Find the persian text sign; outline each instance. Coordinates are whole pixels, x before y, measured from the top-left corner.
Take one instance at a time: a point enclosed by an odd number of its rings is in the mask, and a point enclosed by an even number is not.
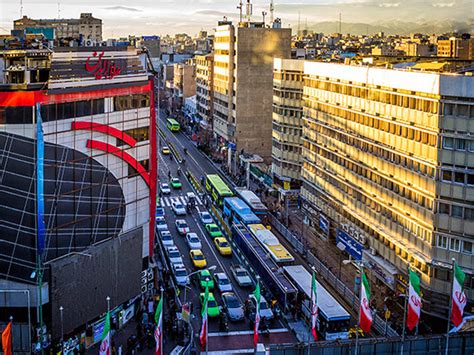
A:
[[[93,53],[92,57],[88,57],[86,63],[86,71],[94,74],[96,80],[99,80],[103,78],[107,79],[111,79],[120,74],[121,72],[121,67],[117,66],[114,62],[108,59],[103,58],[104,54],[103,50],[101,53],[95,52]],[[95,64],[90,62],[94,57],[96,60]]]

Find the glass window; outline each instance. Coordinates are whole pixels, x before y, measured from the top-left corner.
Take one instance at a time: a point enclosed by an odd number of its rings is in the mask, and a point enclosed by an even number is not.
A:
[[[450,245],[449,249],[452,251],[460,251],[460,240],[453,238],[451,238],[450,241]]]
[[[468,241],[463,241],[463,247],[462,251],[463,253],[472,254],[473,250],[473,243]]]
[[[446,236],[438,235],[437,238],[437,246],[440,248],[446,249],[447,247],[447,238]]]
[[[468,142],[468,150],[472,152],[474,151],[474,140],[470,140],[466,141]],[[473,110],[474,112],[474,109]]]
[[[452,206],[451,212],[452,217],[462,218],[462,216],[463,208],[461,206],[453,205]]]
[[[0,111],[3,111],[3,113],[0,113],[0,124],[4,123],[11,124],[29,124],[33,123],[33,107],[29,106],[8,106],[6,107],[2,107]]]
[[[474,174],[467,174],[467,184],[470,185],[474,185]]]
[[[459,150],[465,150],[465,145],[466,141],[463,139],[455,139],[456,145],[456,149]]]
[[[438,212],[442,214],[449,214],[449,209],[450,205],[445,203],[439,203],[439,205]]]
[[[463,183],[463,184],[465,183],[465,179],[464,178],[465,174],[460,172],[455,172],[454,175],[454,181],[457,183]]]
[[[443,170],[442,173],[442,181],[452,182],[452,173],[451,171]]]
[[[465,208],[464,211],[464,219],[469,220],[474,220],[474,209],[470,208]]]
[[[452,142],[454,142],[453,138],[447,137],[446,136],[443,140],[443,147],[446,149],[453,149],[454,143]]]

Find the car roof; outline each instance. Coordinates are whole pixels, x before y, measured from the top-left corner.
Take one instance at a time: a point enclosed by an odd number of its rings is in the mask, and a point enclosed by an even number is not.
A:
[[[166,248],[170,251],[173,250],[178,250],[179,252],[179,250],[176,246],[172,245],[174,246],[169,246]]]
[[[205,273],[210,275],[210,271],[208,269],[207,269],[200,270],[200,273],[203,274]]]
[[[186,270],[185,266],[183,265],[185,264],[179,263],[175,263],[174,265],[173,263],[173,268],[177,270],[180,269],[184,269]]]
[[[213,226],[218,227],[217,224],[213,223],[210,223],[208,224],[205,225],[211,227]]]
[[[186,220],[182,219],[178,219],[174,222],[177,223],[186,223]]]
[[[199,238],[197,234],[198,233],[192,232],[188,232],[190,233],[187,233],[186,237],[195,237],[199,239]]]
[[[211,298],[215,299],[213,292],[209,291],[209,298],[213,297]],[[200,297],[204,298],[203,297],[205,296],[205,292],[201,292],[203,293],[200,293]]]
[[[215,273],[215,277],[220,278],[228,278],[226,274],[223,272],[218,272],[220,273]]]
[[[214,240],[218,242],[227,242],[227,239],[224,237],[216,237]]]
[[[196,254],[203,254],[202,250],[200,249],[193,249],[189,252],[191,253]]]
[[[198,213],[202,214],[206,214],[210,215],[210,213],[206,211],[202,211]]]
[[[260,303],[264,302],[267,303],[268,303],[262,294],[260,297]],[[250,294],[249,297],[255,300],[256,300],[255,296],[254,294]]]
[[[223,293],[222,294],[222,298],[233,297],[237,299],[238,299],[234,292],[225,292]]]

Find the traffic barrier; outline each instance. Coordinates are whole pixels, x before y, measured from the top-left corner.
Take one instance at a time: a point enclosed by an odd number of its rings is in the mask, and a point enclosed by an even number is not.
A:
[[[186,173],[186,178],[187,176],[188,180],[197,192],[201,193],[204,192],[202,187],[197,179],[192,172],[188,170]]]

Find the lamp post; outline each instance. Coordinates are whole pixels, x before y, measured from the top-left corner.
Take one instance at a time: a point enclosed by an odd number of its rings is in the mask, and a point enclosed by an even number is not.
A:
[[[209,267],[206,269],[209,271],[213,271],[218,267],[215,265],[213,265]],[[203,270],[198,270],[189,274],[188,277],[189,278],[194,275],[202,271]],[[185,285],[184,290],[184,298],[183,303],[186,303],[186,296],[187,288]]]
[[[208,355],[208,322],[207,320],[205,325],[206,327],[206,348],[205,346],[206,355]],[[208,313],[208,303],[208,299],[206,299],[206,312]],[[206,288],[208,288],[208,283],[210,280],[207,276],[206,281]],[[206,313],[206,317],[208,317],[208,314],[207,314]]]
[[[61,354],[65,353],[64,352],[64,335],[63,318],[63,311],[64,309],[61,305],[59,308],[60,315],[61,329]]]

